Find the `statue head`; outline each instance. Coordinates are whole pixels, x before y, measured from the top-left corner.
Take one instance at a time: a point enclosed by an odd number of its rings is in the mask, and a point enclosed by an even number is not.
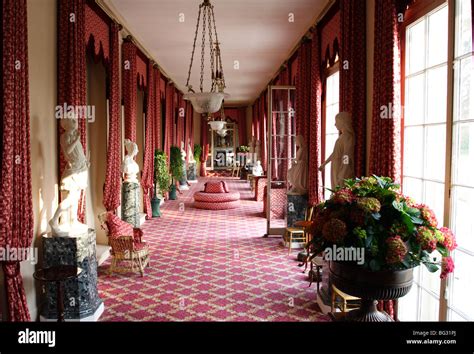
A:
[[[137,144],[129,139],[126,139],[125,142],[125,146],[127,153],[127,155],[133,158],[137,155],[138,151],[138,147]]]
[[[336,115],[335,120],[335,125],[336,127],[340,132],[346,134],[344,133],[354,134],[352,123],[352,118],[350,113],[348,112],[340,112]]]
[[[61,127],[66,131],[72,131],[77,129],[78,127],[78,123],[76,118],[62,118],[60,122]]]

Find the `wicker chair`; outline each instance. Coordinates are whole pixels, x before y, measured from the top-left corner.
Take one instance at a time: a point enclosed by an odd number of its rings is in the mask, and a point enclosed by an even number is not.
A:
[[[141,239],[143,234],[142,230],[138,228],[134,228],[129,224],[122,220],[112,213],[108,212],[103,214],[99,217],[103,223],[103,228],[108,231],[109,244],[111,247],[112,262],[109,268],[109,274],[116,272],[123,273],[139,271],[143,277],[145,267],[150,265],[149,249],[148,244]]]

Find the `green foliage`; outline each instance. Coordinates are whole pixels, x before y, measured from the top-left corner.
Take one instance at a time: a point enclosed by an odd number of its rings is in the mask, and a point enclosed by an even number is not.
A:
[[[202,147],[198,144],[194,144],[194,158],[196,161],[200,161],[201,154],[202,152]]]
[[[167,156],[163,151],[159,150],[155,150],[154,161],[154,183],[163,194],[168,191],[171,182],[167,164]]]
[[[171,146],[170,151],[170,169],[171,175],[174,181],[179,181],[183,174],[183,162],[180,148],[175,146]]]

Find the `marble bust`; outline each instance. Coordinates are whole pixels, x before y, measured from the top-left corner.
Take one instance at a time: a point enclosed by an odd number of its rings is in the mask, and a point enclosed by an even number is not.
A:
[[[354,166],[353,162],[354,154],[354,147],[355,141],[351,114],[347,112],[341,112],[336,115],[335,122],[335,127],[339,130],[340,134],[336,142],[332,153],[319,168],[321,172],[327,164],[331,162],[331,189],[333,189],[337,186],[343,185],[344,180],[350,178],[354,177]]]
[[[296,138],[296,158],[293,162],[292,166],[288,171],[287,179],[291,187],[289,194],[299,195],[303,195],[307,193],[308,179],[308,157],[307,148],[303,136],[299,135]]]
[[[88,231],[88,226],[78,221],[77,216],[78,206],[82,191],[88,187],[88,174],[89,162],[85,156],[78,127],[78,122],[76,118],[65,118],[60,121],[61,126],[64,130],[60,138],[60,146],[67,164],[61,178],[61,184],[60,189],[66,193],[66,196],[58,206],[53,217],[49,222],[53,236],[75,236],[80,235]]]
[[[193,150],[191,146],[190,142],[188,142],[188,163],[192,164],[197,162],[196,161],[194,158],[194,155]]]
[[[139,172],[139,167],[135,160],[135,158],[138,153],[138,148],[137,144],[126,138],[125,142],[125,146],[127,153],[122,163],[121,169],[124,181],[125,182],[135,183],[139,183],[137,176]]]
[[[261,165],[261,161],[259,159],[253,167],[252,170],[252,175],[255,176],[262,176],[264,171]]]

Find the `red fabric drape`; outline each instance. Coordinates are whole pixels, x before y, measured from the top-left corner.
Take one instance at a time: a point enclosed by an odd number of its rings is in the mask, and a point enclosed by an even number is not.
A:
[[[400,95],[401,87],[399,26],[398,14],[406,9],[407,0],[376,0],[375,10],[374,67],[373,96],[373,107],[369,173],[381,176],[388,176],[400,183],[401,176],[400,111]],[[390,316],[395,317],[393,301],[379,301],[378,308],[386,311]],[[385,109],[391,112],[390,117],[382,118],[381,112]]]
[[[266,109],[267,105],[266,106],[267,89],[260,97],[258,110],[259,108],[260,130],[260,143],[261,163],[262,167],[265,172],[267,171],[268,146],[267,117]]]
[[[2,15],[2,55],[3,59],[2,70],[2,97],[3,103],[0,136],[2,144],[0,145],[1,157],[0,193],[0,248],[29,248],[33,237],[33,214],[31,178],[29,95],[28,66],[27,9],[26,0],[3,0],[1,11]],[[7,321],[31,321],[20,271],[20,263],[23,259],[9,262],[3,260],[1,264],[5,275],[5,285],[8,308]]]
[[[311,42],[311,60],[310,83],[310,99],[309,122],[309,141],[308,154],[309,158],[308,181],[308,201],[310,205],[315,205],[324,200],[323,191],[322,175],[318,168],[321,164],[322,155],[321,146],[321,122],[322,116],[321,97],[322,93],[320,49],[319,36],[317,30],[314,30]]]
[[[57,81],[58,87],[58,105],[61,106],[73,107],[84,106],[87,104],[86,91],[86,47],[84,42],[85,36],[85,0],[60,0],[58,3],[58,59],[57,63],[58,73]],[[78,117],[78,129],[80,133],[82,145],[85,153],[87,148],[86,135],[86,117]],[[78,219],[83,223],[85,218],[85,193],[83,192],[80,199],[78,209]],[[63,173],[66,162],[60,147],[58,138],[59,161],[60,175]],[[58,120],[58,130],[59,136],[63,131]],[[74,14],[74,22],[71,21],[71,14]]]
[[[255,143],[258,139],[259,141],[259,133],[258,112],[258,108],[257,110],[258,104],[258,98],[257,100],[252,106],[252,136]]]
[[[299,51],[299,56],[296,80],[296,90],[295,94],[296,102],[295,112],[296,122],[296,134],[304,136],[304,142],[308,145],[309,118],[310,114],[310,105],[311,99],[310,95],[311,91],[311,42],[307,40],[301,44]]]
[[[108,62],[110,55],[110,39],[109,18],[105,18],[105,16],[100,9],[97,9],[97,5],[92,4],[92,8],[87,2],[85,9],[85,21],[86,25],[85,36],[85,44],[91,46],[91,51],[96,59],[101,58]]]
[[[119,25],[112,21],[110,25],[110,47],[109,74],[109,126],[107,150],[107,157],[106,174],[104,186],[104,192],[103,203],[107,211],[113,211],[118,208],[120,204],[121,178],[121,107],[120,84],[120,70],[119,47]]]
[[[365,175],[366,145],[366,7],[361,5],[358,0],[340,0],[340,23],[341,27],[340,56],[340,111],[351,112],[355,136],[354,161],[355,176],[359,177]]]
[[[147,85],[148,71],[148,58],[138,49],[137,48],[136,57],[136,70],[138,86],[143,89],[145,90]]]
[[[194,113],[192,105],[189,101],[185,101],[186,110],[186,114],[185,121],[186,119],[185,129],[185,140],[186,158],[187,163],[188,161],[189,156],[190,152],[192,154],[194,150],[194,136],[193,117]],[[191,151],[188,150],[191,149]]]
[[[136,119],[137,97],[137,47],[130,39],[126,39],[122,45],[122,92],[124,108],[125,139],[129,139],[134,142],[136,142]]]
[[[161,128],[162,130],[161,113],[161,92],[160,90],[161,74],[160,70],[155,65],[154,70],[154,76],[155,88],[154,92],[155,96],[154,99],[155,115],[154,113],[155,121],[154,125],[155,127],[155,131],[154,135],[155,139],[155,144],[154,142],[155,149],[161,150],[162,141]]]
[[[147,85],[145,127],[145,142],[143,168],[141,182],[143,190],[144,206],[147,219],[152,217],[151,196],[154,180],[153,182],[154,172],[153,168],[154,166],[154,140],[155,125],[154,127],[155,119],[155,90],[156,86],[154,81],[155,77],[153,70],[153,62],[150,60],[148,64],[147,75]]]
[[[178,101],[177,110],[177,117],[176,136],[176,140],[175,145],[181,148],[181,142],[185,142],[185,146],[186,146],[185,137],[185,124],[186,114],[185,116],[186,110],[185,103],[182,97],[183,96],[180,92],[176,95],[178,96],[177,103]]]
[[[206,116],[202,116],[201,119],[201,137],[202,151],[200,161],[201,162],[200,167],[200,176],[203,177],[207,176],[206,165],[207,160],[209,152],[208,135],[209,126],[207,120]]]
[[[247,123],[246,108],[239,108],[238,111],[238,121],[239,141],[239,145],[246,145],[248,144],[247,133]]]
[[[165,98],[166,102],[165,113],[166,116],[165,127],[164,152],[166,153],[169,165],[170,149],[172,143],[173,133],[173,128],[174,106],[174,87],[170,84],[166,84],[166,91]]]

